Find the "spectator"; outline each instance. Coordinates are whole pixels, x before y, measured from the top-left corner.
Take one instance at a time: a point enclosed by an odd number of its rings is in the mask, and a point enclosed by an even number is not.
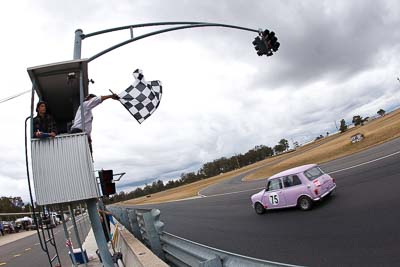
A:
[[[2,236],[4,236],[4,226],[2,221],[0,221],[0,231]]]
[[[33,120],[33,137],[38,138],[55,137],[57,133],[56,124],[52,116],[47,113],[47,107],[45,102],[40,100],[37,104],[36,109],[37,115]]]
[[[98,211],[99,213],[100,219],[105,237],[106,237],[106,241],[108,242],[110,241],[110,237],[111,235],[109,231],[111,231],[110,228],[111,230],[110,220],[111,222],[110,217],[112,217],[111,212],[105,209],[103,210],[99,209]],[[105,219],[106,221],[103,220]]]
[[[15,230],[15,226],[14,228],[13,222],[9,221],[8,225],[8,229],[9,233],[15,233],[16,231]]]

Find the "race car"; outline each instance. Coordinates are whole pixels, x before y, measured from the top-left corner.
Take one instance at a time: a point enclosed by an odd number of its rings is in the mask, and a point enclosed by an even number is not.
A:
[[[317,164],[309,164],[283,171],[268,178],[267,181],[266,188],[259,192],[251,196],[252,205],[257,214],[262,214],[267,210],[298,206],[302,210],[310,210],[315,202],[320,200],[332,194],[336,187],[335,179],[323,172]]]

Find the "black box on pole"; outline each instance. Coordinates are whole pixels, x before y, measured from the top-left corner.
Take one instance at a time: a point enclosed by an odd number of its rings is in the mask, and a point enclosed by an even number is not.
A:
[[[100,172],[99,170],[99,175],[100,183],[103,195],[106,196],[108,196],[116,193],[115,183],[113,181],[113,170],[101,170]]]

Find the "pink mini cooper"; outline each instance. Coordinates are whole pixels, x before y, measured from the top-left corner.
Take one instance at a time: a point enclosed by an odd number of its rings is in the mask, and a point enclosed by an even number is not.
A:
[[[297,206],[302,210],[308,210],[312,208],[314,201],[320,200],[326,196],[331,195],[336,186],[335,179],[324,173],[317,164],[310,164],[293,168],[274,175],[267,179],[267,185],[265,189],[251,196],[252,205],[257,214],[263,214],[266,209],[273,209]]]

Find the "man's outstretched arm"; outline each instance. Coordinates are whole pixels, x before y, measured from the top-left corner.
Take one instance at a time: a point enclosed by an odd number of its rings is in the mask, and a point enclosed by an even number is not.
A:
[[[111,99],[109,98],[116,100],[120,99],[118,98],[120,97],[116,94],[113,94],[109,95],[101,96],[101,101],[103,101],[107,99]]]

